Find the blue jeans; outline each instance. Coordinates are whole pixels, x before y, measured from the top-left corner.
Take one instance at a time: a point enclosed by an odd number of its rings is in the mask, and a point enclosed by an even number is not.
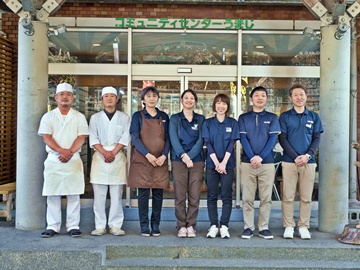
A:
[[[149,207],[150,189],[148,188],[139,188],[138,191],[138,206],[140,225],[141,228],[149,228],[149,219],[148,215],[149,211]],[[153,188],[152,191],[152,204],[151,225],[152,229],[154,226],[158,228],[158,227],[160,223],[162,206],[163,198],[163,189],[157,189]]]
[[[215,169],[211,168],[206,168],[206,172],[207,196],[207,203],[208,213],[211,225],[216,225],[217,227],[219,223],[218,218],[218,211],[217,204],[219,192],[219,183],[221,183],[221,197],[223,205],[222,206],[222,213],[220,221],[220,226],[223,225],[228,226],[232,209],[232,186],[234,178],[234,169],[227,170],[227,174],[219,174]]]

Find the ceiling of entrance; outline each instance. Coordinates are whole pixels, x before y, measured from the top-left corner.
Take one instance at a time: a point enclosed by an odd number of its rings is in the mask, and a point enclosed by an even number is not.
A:
[[[133,33],[133,63],[164,64],[237,64],[237,34],[232,34],[220,33],[216,34],[178,33],[158,33],[144,32],[142,33]],[[50,37],[50,51],[54,57],[54,62],[62,62],[60,58],[56,59],[62,52],[72,57],[63,61],[86,63],[127,63],[128,39],[128,33],[110,32],[92,32],[67,32],[62,35]],[[289,65],[285,62],[300,54],[314,54],[319,53],[320,44],[319,40],[310,38],[304,35],[294,34],[243,34],[242,44],[243,64],[255,64],[253,63],[247,63],[251,57],[259,57],[267,60],[263,63],[255,63],[260,64]]]

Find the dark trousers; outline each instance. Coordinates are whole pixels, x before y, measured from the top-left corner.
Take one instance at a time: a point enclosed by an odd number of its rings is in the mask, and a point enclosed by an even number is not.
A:
[[[219,223],[218,218],[218,209],[217,204],[219,192],[219,184],[221,184],[221,199],[223,204],[222,207],[222,213],[220,221],[220,226],[223,225],[228,226],[232,209],[232,186],[234,178],[234,169],[227,170],[227,174],[219,174],[215,169],[211,168],[206,168],[206,172],[207,196],[207,203],[208,213],[211,225],[216,225],[217,227]]]
[[[149,216],[148,218],[149,208],[150,188],[139,188],[138,191],[138,207],[140,224],[141,228],[149,228]],[[163,198],[163,189],[157,189],[153,188],[152,191],[152,206],[151,223],[151,227],[157,226],[158,227],[160,223],[162,206]]]

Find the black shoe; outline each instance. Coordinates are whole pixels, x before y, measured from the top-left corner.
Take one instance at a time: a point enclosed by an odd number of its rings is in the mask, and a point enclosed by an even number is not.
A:
[[[81,231],[78,229],[72,229],[69,231],[69,235],[74,238],[75,237],[81,237],[82,235]]]
[[[149,237],[150,235],[150,231],[148,227],[142,227],[141,230],[141,236]]]
[[[151,235],[155,237],[156,237],[160,236],[160,232],[159,227],[158,225],[154,225],[153,224],[152,229]]]
[[[268,230],[265,230],[259,231],[259,236],[264,238],[265,239],[272,239],[274,238],[273,235],[270,230],[266,229]]]
[[[49,229],[45,230],[45,231],[41,233],[41,237],[44,238],[50,238],[56,235],[57,233],[58,235],[58,233],[51,229]]]
[[[244,230],[241,236],[243,239],[250,239],[253,235],[253,231],[249,228],[248,228]]]

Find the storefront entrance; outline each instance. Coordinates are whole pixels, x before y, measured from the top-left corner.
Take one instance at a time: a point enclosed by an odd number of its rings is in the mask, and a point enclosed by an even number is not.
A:
[[[294,21],[286,21],[288,31],[277,29],[278,25],[274,24],[272,31],[213,30],[180,30],[124,29],[114,28],[110,29],[92,28],[80,30],[74,26],[61,36],[50,37],[49,60],[49,107],[52,108],[55,85],[60,82],[66,81],[76,86],[76,109],[84,113],[89,121],[92,114],[102,109],[99,99],[102,87],[112,86],[118,89],[120,98],[118,109],[131,115],[136,111],[142,109],[141,94],[144,82],[151,81],[160,92],[159,108],[170,115],[181,111],[180,96],[183,91],[190,88],[197,92],[199,99],[196,111],[208,117],[214,116],[211,107],[214,96],[219,93],[225,93],[231,97],[231,116],[237,119],[240,114],[252,107],[248,94],[254,86],[262,85],[269,90],[269,97],[266,109],[279,115],[281,111],[290,108],[287,90],[293,83],[303,83],[310,91],[308,105],[315,111],[319,111],[319,42],[303,35],[301,30],[293,30]],[[82,198],[93,199],[92,187],[89,181],[92,151],[88,146],[84,146],[82,155],[87,177],[86,182],[86,192]],[[137,207],[136,190],[127,189],[123,196],[127,206]],[[234,205],[240,206],[239,171],[234,180]],[[165,194],[164,207],[173,207],[173,191],[171,187]],[[204,183],[201,205],[206,204],[206,188]],[[240,144],[236,144],[237,161],[240,159]],[[130,159],[130,146],[126,153]],[[171,165],[168,170],[171,174]]]

